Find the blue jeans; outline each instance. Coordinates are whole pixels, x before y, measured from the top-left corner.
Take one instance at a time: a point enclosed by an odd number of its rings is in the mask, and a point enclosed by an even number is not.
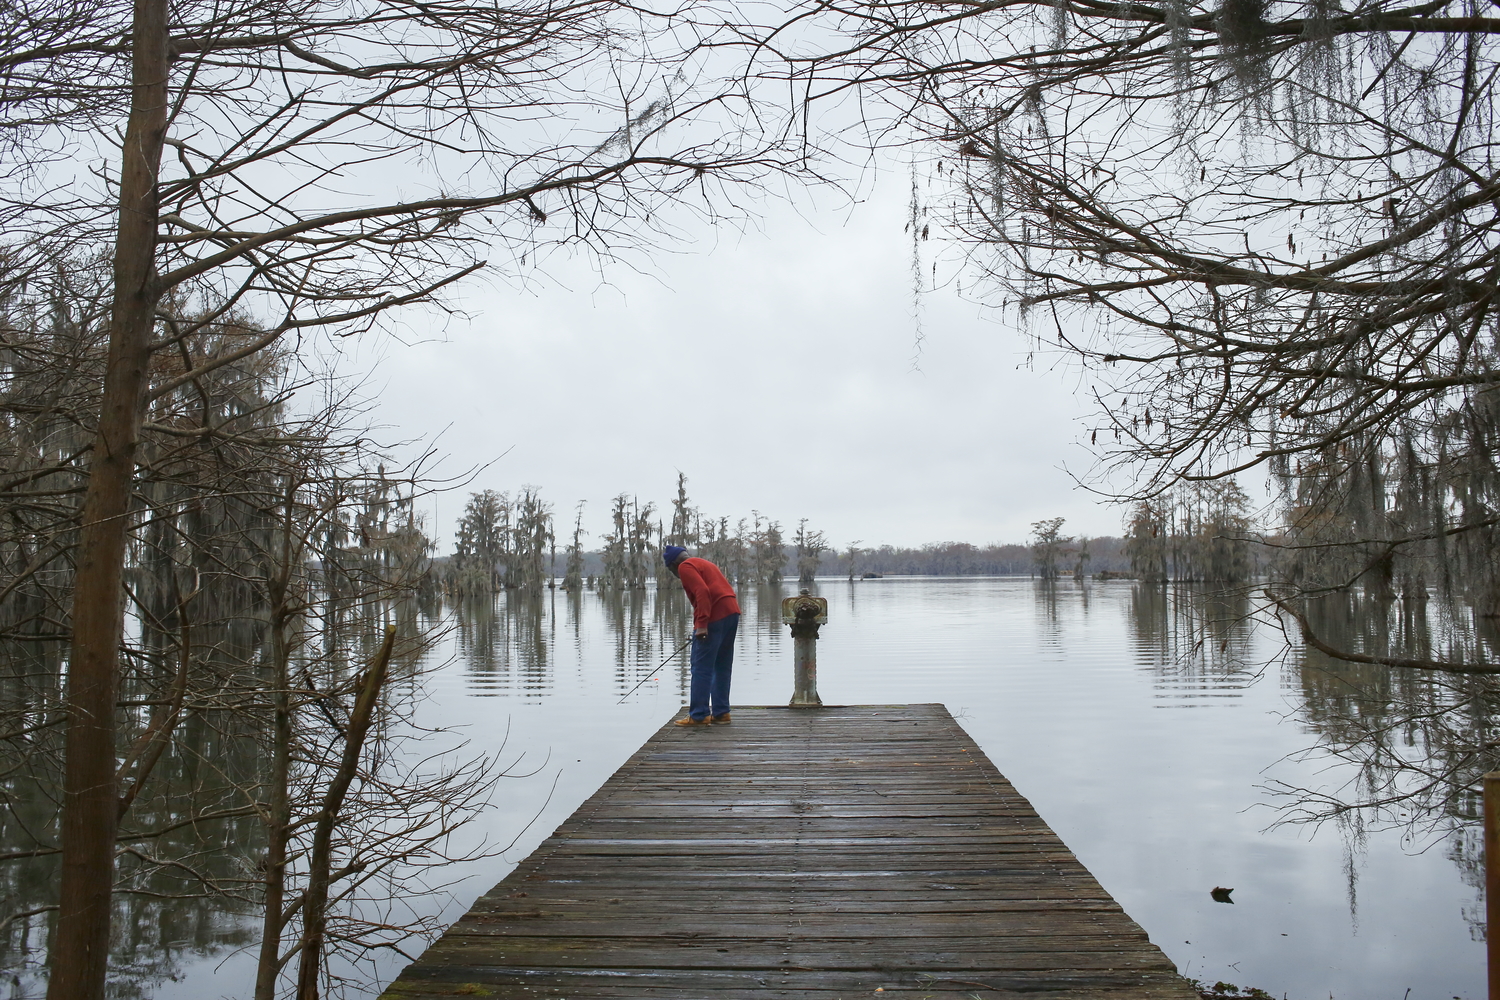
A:
[[[719,716],[730,712],[729,696],[735,639],[740,615],[736,613],[709,623],[706,638],[694,638],[691,650],[690,715],[694,720],[701,720],[709,715]]]

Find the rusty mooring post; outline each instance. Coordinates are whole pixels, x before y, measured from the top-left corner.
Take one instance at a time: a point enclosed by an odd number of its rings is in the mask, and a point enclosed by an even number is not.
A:
[[[789,625],[794,641],[794,693],[789,703],[790,707],[819,707],[822,703],[817,691],[816,674],[816,644],[820,625],[827,622],[827,599],[811,596],[807,589],[803,589],[798,596],[785,598],[782,602],[782,620]]]
[[[1485,774],[1483,783],[1484,847],[1486,894],[1486,930],[1488,981],[1488,994],[1491,1000],[1500,1000],[1500,770]]]

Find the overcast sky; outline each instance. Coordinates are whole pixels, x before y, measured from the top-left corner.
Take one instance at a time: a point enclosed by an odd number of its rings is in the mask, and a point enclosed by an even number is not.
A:
[[[524,289],[471,280],[458,301],[471,314],[403,344],[387,341],[356,363],[375,366],[376,418],[390,435],[436,437],[450,471],[495,460],[470,487],[508,491],[534,483],[556,507],[560,537],[577,500],[585,500],[591,548],[607,528],[608,499],[623,491],[666,505],[679,470],[688,474],[690,497],[704,512],[738,518],[757,510],[791,529],[804,517],[835,544],[1023,541],[1037,519],[1065,516],[1069,533],[1118,534],[1121,513],[1076,488],[1066,469],[1089,471],[1075,375],[1042,357],[1029,366],[1030,338],[947,289],[923,295],[920,355],[912,303],[910,241],[904,230],[910,181],[896,168],[869,183],[860,204],[792,205],[769,200],[757,229],[702,225],[643,264],[654,274],[617,266],[599,277],[585,260],[549,262],[550,286]],[[459,491],[432,504],[444,552],[466,493]],[[928,278],[937,240],[922,245]]]

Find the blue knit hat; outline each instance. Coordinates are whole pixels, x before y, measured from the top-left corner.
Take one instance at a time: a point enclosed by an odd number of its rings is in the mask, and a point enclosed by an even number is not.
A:
[[[666,545],[663,550],[663,559],[666,566],[671,567],[679,557],[687,552],[686,548],[674,545]]]

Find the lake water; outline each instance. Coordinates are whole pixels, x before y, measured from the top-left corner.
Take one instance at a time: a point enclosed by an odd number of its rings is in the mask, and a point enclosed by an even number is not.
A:
[[[1043,585],[1027,579],[892,578],[817,582],[830,607],[819,645],[819,691],[827,704],[942,702],[1089,869],[1187,976],[1260,988],[1291,1000],[1468,998],[1484,996],[1483,903],[1476,882],[1472,803],[1398,806],[1360,822],[1358,813],[1320,825],[1274,826],[1287,805],[1324,809],[1317,796],[1353,795],[1382,781],[1379,770],[1303,752],[1324,743],[1357,748],[1349,726],[1386,727],[1397,735],[1381,753],[1420,757],[1412,726],[1388,726],[1398,707],[1450,689],[1427,682],[1416,694],[1386,670],[1333,668],[1287,655],[1279,630],[1242,619],[1243,604],[1125,582]],[[465,835],[511,846],[498,857],[472,864],[440,904],[450,919],[507,872],[606,779],[684,700],[687,673],[680,657],[657,675],[652,671],[686,635],[686,608],[679,593],[619,595],[547,593],[540,599],[501,595],[493,608],[469,609],[433,655],[421,721],[463,733],[471,751],[499,755],[530,776],[504,779],[485,818]],[[784,704],[791,694],[791,642],[777,609],[781,591],[745,594],[732,697],[737,704]],[[160,997],[247,996],[252,973],[249,955],[200,949],[176,956],[177,978],[148,991]],[[1232,905],[1214,901],[1210,889],[1233,887]],[[388,980],[400,961],[379,970]]]

